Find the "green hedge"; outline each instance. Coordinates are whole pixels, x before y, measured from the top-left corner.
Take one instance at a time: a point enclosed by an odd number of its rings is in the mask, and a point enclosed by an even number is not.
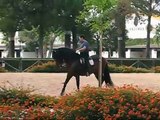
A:
[[[118,66],[114,64],[109,64],[109,69],[111,73],[146,73],[153,72],[153,71],[151,68],[150,70],[145,68],[139,68],[128,66],[123,66],[125,65],[119,66]]]
[[[68,70],[65,68],[61,68],[60,70],[60,68],[56,66],[55,62],[50,62],[52,61],[45,63],[37,65],[34,66],[27,71],[28,72],[65,72]],[[143,68],[130,67],[126,66],[118,66],[114,64],[109,64],[109,69],[111,73],[148,73],[153,71],[151,70],[150,70]]]
[[[119,66],[115,64],[109,64],[109,69],[111,73],[155,73],[153,72],[158,73],[160,73],[160,66],[153,67],[148,69],[144,68],[139,68],[130,66],[126,66],[124,65]],[[60,68],[57,66],[56,66],[55,62],[51,61],[46,62],[44,61],[39,61],[41,62],[36,62],[38,63],[28,68],[25,72],[43,72],[41,73],[49,72],[47,73],[54,72],[58,73],[63,72],[67,72],[67,68]],[[28,64],[25,66],[27,67],[31,64],[33,64],[33,61],[28,61]],[[5,72],[8,71],[3,68],[0,68],[0,72]],[[15,65],[18,64],[19,64],[18,61],[15,61]]]
[[[56,63],[51,61],[49,61],[49,62],[36,65],[27,70],[27,72],[42,72],[40,73],[46,72],[50,73],[51,72],[57,72],[57,73],[61,72],[65,72],[68,70],[65,68],[58,68],[60,67],[56,66]]]
[[[1,67],[0,68],[0,73],[8,72],[7,71],[5,68]]]
[[[34,58],[36,59],[32,58],[33,59],[25,58],[6,58],[1,60],[4,61],[5,65],[5,69],[12,72],[18,71],[19,72],[26,71],[29,67],[30,69],[30,66],[42,64],[47,62],[50,61],[54,62],[54,60],[53,59],[45,58],[47,59]],[[108,61],[108,62],[112,64],[114,64],[119,67],[120,66],[132,66],[136,68],[144,68],[151,69],[153,67],[160,66],[160,59],[146,59],[142,58],[136,59],[138,58],[132,59],[119,59],[111,58],[106,60]],[[62,70],[56,67],[54,67],[55,69],[51,71],[59,72],[57,71],[62,71]],[[122,70],[117,70],[117,72],[118,72]],[[126,72],[125,69],[124,71]],[[139,69],[138,71],[140,71]]]

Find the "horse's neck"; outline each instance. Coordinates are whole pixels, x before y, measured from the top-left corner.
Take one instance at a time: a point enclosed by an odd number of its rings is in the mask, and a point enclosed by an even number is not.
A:
[[[61,57],[65,63],[70,65],[80,58],[80,55],[76,53],[71,49],[63,48],[61,48],[59,54],[60,52]]]
[[[65,62],[69,64],[71,64],[76,61],[78,60],[78,58],[76,59],[72,59],[68,58],[70,59],[64,59]]]
[[[66,56],[68,57],[64,58],[64,62],[69,66],[70,66],[75,62],[81,58],[77,55],[78,56],[71,55],[73,56]]]
[[[65,53],[64,55],[64,59],[66,59],[68,61],[73,61],[73,62],[79,59],[80,57],[80,55],[76,53],[72,52],[70,53]]]

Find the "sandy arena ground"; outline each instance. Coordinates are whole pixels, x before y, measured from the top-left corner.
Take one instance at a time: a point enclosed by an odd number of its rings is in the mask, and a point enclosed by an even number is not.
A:
[[[35,89],[34,93],[39,93],[45,95],[59,96],[62,88],[63,86],[62,82],[63,83],[66,77],[66,73],[0,73],[0,86],[3,87],[3,86],[10,87],[15,87]],[[123,86],[124,84],[128,84],[137,85],[141,88],[145,89],[146,88],[158,92],[156,91],[160,91],[160,74],[156,73],[129,73],[131,74],[123,73],[111,73],[111,77],[116,87],[117,86]],[[98,82],[94,76],[95,75],[92,75],[88,77],[81,77],[80,84],[81,88],[87,86],[87,85],[94,86],[98,86]],[[74,76],[69,82],[66,88],[66,93],[74,92],[76,89],[76,82]]]

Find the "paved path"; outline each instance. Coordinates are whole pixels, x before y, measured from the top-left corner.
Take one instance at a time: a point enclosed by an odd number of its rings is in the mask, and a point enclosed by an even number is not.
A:
[[[46,95],[58,96],[59,95],[63,85],[62,83],[63,83],[66,77],[66,73],[0,73],[0,86],[13,87],[19,87],[28,88],[28,87],[32,89],[32,86],[35,90],[36,88],[35,93],[38,93]],[[147,88],[154,91],[160,91],[160,74],[156,73],[129,73],[131,74],[123,73],[113,73],[112,72],[111,77],[113,81],[116,86],[122,86],[125,84],[130,84],[137,85],[142,88]],[[83,87],[88,85],[93,86],[98,86],[98,82],[94,76],[95,75],[92,75],[88,77],[81,77],[80,85]],[[66,89],[66,93],[69,93],[74,91],[75,89],[76,91],[76,82],[74,76],[69,82]]]

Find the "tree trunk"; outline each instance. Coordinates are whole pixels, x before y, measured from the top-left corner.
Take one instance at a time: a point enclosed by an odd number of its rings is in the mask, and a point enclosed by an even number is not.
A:
[[[56,38],[56,35],[54,33],[51,40],[50,39],[50,44],[49,49],[48,58],[51,58],[53,47],[54,42]]]
[[[15,46],[14,42],[15,32],[10,32],[9,35],[9,44],[8,57],[10,57],[14,58],[15,54],[14,56],[15,52]]]
[[[126,23],[125,16],[122,16],[122,40],[123,38],[122,43],[122,53],[121,57],[125,58],[126,57],[125,52],[125,48],[126,34]]]
[[[43,58],[46,58],[47,56],[47,51],[48,47],[47,44],[44,44],[43,47]]]
[[[146,58],[150,58],[150,38],[151,24],[151,16],[148,16],[148,20],[147,31],[147,38],[146,51]]]
[[[39,35],[39,52],[40,58],[43,58],[43,53],[44,55],[43,50],[43,43],[44,35],[44,31],[42,26],[40,26],[39,31],[40,32]]]
[[[44,29],[44,14],[46,14],[45,11],[45,4],[44,0],[40,1],[42,2],[42,7],[41,11],[40,15],[41,13],[41,18],[39,26],[39,54],[40,58],[43,58],[44,54],[43,44],[44,36],[44,32],[45,34]]]
[[[150,39],[151,25],[151,18],[152,14],[151,16],[152,8],[152,2],[154,1],[150,0],[150,4],[149,9],[150,12],[148,16],[148,20],[147,31],[147,38],[146,51],[146,58],[150,58]]]
[[[99,83],[99,87],[102,87],[102,42],[103,38],[102,40],[103,36],[102,37],[103,33],[100,33],[99,47],[99,73],[98,77]]]
[[[70,32],[66,32],[65,35],[65,47],[70,48],[71,48],[71,37]]]
[[[96,54],[99,55],[99,53],[100,47],[99,49],[100,45],[100,42],[99,41],[101,40],[97,39],[96,40],[96,46],[97,44]]]
[[[120,15],[119,17],[118,15],[116,22],[118,29],[118,36],[119,34],[118,39],[118,50],[119,58],[125,58],[125,41],[126,37],[125,39],[126,34],[125,31],[126,31],[125,27],[126,29],[125,24],[125,15]]]
[[[112,52],[111,48],[108,48],[108,58],[111,58],[111,52]]]
[[[74,25],[72,29],[73,42],[73,49],[76,49],[77,47],[77,37],[76,26]]]

